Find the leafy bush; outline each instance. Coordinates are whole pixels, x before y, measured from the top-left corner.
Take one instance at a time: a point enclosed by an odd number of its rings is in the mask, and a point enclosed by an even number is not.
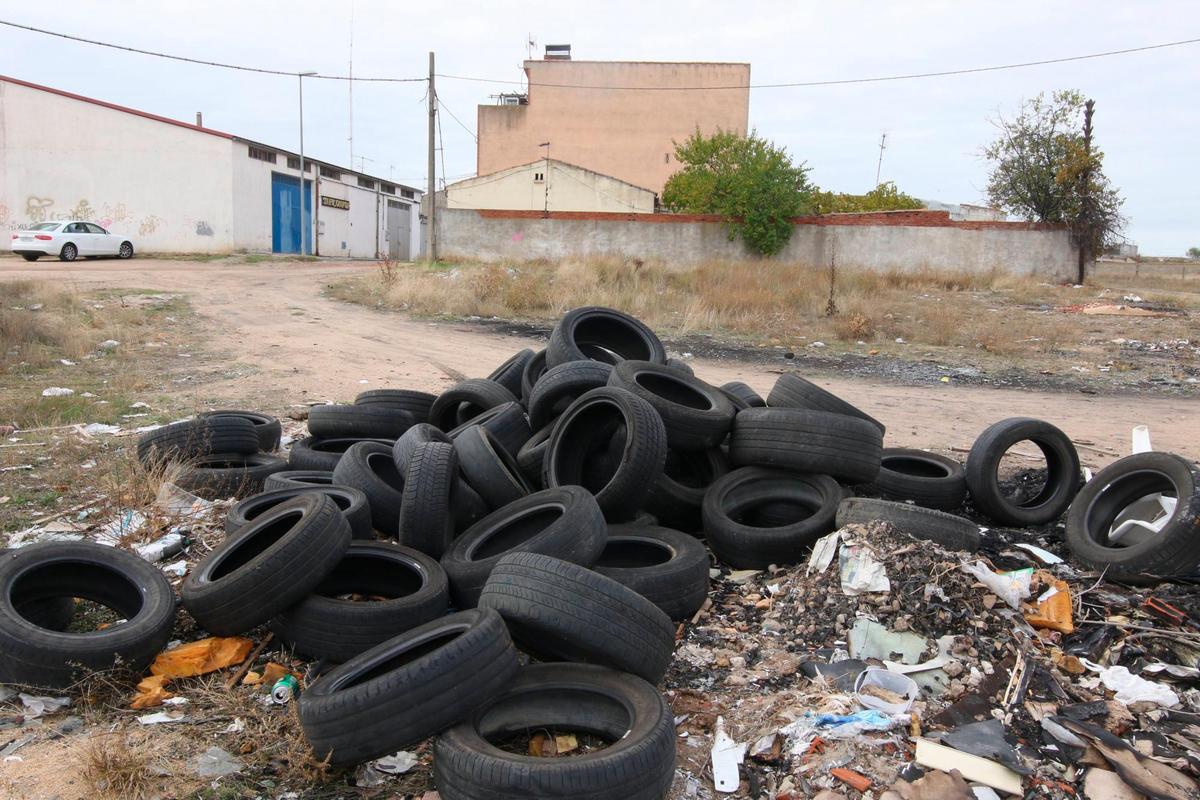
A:
[[[924,202],[899,191],[893,182],[884,182],[865,194],[857,195],[827,191],[815,191],[815,214],[892,211],[897,210],[914,210],[924,208]]]

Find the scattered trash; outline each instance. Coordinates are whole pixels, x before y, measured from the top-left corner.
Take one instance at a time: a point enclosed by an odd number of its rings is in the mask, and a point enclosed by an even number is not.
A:
[[[1100,680],[1106,688],[1115,693],[1115,698],[1126,705],[1141,702],[1147,702],[1170,708],[1178,705],[1180,700],[1178,695],[1163,684],[1152,682],[1133,674],[1124,666],[1102,667],[1085,659],[1080,659],[1084,666],[1099,674]]]
[[[1023,794],[1021,775],[1003,765],[984,758],[959,751],[926,738],[917,738],[914,759],[920,765],[948,772],[956,769],[966,780],[982,783],[1003,792],[1016,795]]]
[[[271,699],[276,704],[283,705],[289,703],[298,690],[298,682],[294,676],[288,674],[280,678],[273,684],[271,692]]]
[[[1072,602],[1068,584],[1044,571],[1039,571],[1036,576],[1043,584],[1049,586],[1037,599],[1037,611],[1024,613],[1025,619],[1032,627],[1050,629],[1069,635],[1075,630],[1072,621]]]
[[[103,435],[113,435],[121,432],[120,426],[101,423],[90,423],[80,427],[79,430],[84,436]]]
[[[37,696],[21,693],[18,696],[25,710],[25,718],[37,718],[46,714],[50,714],[72,705],[69,697],[58,697]]]
[[[174,555],[183,550],[187,543],[187,538],[183,533],[171,532],[150,543],[139,545],[134,548],[138,555],[147,561],[154,563],[162,560],[168,556]]]
[[[842,592],[848,595],[854,595],[862,593],[890,592],[890,584],[886,570],[883,564],[875,558],[873,553],[864,546],[843,544],[839,554],[839,563]]]
[[[170,482],[164,482],[159,488],[155,502],[156,507],[168,514],[191,519],[199,518],[208,514],[216,506],[213,502],[199,497],[185,490]]]
[[[859,675],[854,688],[856,698],[865,708],[877,710],[892,715],[907,713],[919,694],[919,687],[911,678],[899,673],[877,668],[868,668]]]
[[[744,759],[747,748],[747,744],[739,744],[729,737],[726,731],[723,717],[718,717],[711,751],[712,771],[714,784],[717,792],[728,793],[736,792],[740,785],[739,768]]]
[[[171,679],[197,676],[240,663],[246,659],[253,645],[253,640],[240,637],[211,637],[184,644],[160,653],[150,667],[150,674],[137,685],[138,693],[130,704],[133,709],[151,708],[160,705],[173,695],[165,690],[166,685]]]
[[[1030,596],[1033,569],[1029,568],[1003,573],[995,573],[980,561],[970,564],[963,564],[961,569],[976,578],[1014,610],[1020,610],[1021,603]]]
[[[386,774],[395,775],[406,773],[418,764],[419,760],[415,753],[407,751],[399,751],[391,755],[380,758],[371,763],[380,771]]]
[[[75,390],[65,387],[49,387],[42,390],[41,396],[46,397],[63,397],[75,395]]]
[[[94,538],[97,543],[113,546],[120,544],[128,537],[136,535],[146,523],[147,517],[140,511],[133,509],[127,509],[119,512],[117,517],[104,524],[97,530]]]
[[[168,712],[156,712],[156,713],[140,716],[136,719],[141,725],[150,725],[176,723],[184,722],[188,720],[187,716],[183,714],[172,714]]]
[[[215,746],[210,746],[209,748],[189,761],[189,766],[194,774],[202,778],[220,778],[241,772],[244,766],[241,761],[224,750]]]
[[[105,352],[110,352],[115,350],[122,344],[118,341],[110,339],[100,342],[98,345],[98,350]]]

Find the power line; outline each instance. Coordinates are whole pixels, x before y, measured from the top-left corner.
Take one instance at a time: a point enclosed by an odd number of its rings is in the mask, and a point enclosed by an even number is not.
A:
[[[300,72],[246,66],[176,55],[106,42],[48,30],[5,20],[0,20],[1,25],[77,42],[171,60],[247,72],[294,77],[298,76]],[[398,83],[413,82],[426,82],[427,78],[358,77],[315,74],[307,77],[318,79],[364,82]]]
[[[445,104],[443,99],[439,96],[438,100],[440,108],[444,108],[456,123],[461,127],[478,143],[478,137],[474,131],[473,131],[455,115],[453,111]]]
[[[859,78],[738,85],[696,86],[627,86],[538,83],[532,82],[527,85],[551,88],[640,91],[733,90],[791,88],[886,82],[981,73],[1093,59],[1200,43],[1200,38],[1183,40],[1081,55],[999,65],[896,75]],[[519,81],[444,74],[437,74],[442,78],[467,81],[513,85],[525,85],[525,81]]]

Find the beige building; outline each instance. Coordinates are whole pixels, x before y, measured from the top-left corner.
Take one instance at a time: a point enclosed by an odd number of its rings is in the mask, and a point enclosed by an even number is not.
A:
[[[443,207],[465,209],[544,210],[555,211],[650,213],[655,211],[656,194],[651,190],[556,159],[543,159],[529,163],[449,184],[444,193]]]
[[[567,54],[523,62],[528,81],[528,93],[501,95],[499,104],[478,106],[477,174],[486,175],[546,158],[548,148],[550,157],[660,192],[668,177],[679,168],[674,155],[674,142],[684,140],[698,128],[706,134],[725,129],[745,135],[748,127],[750,67],[748,63],[660,62],[608,62],[571,60]]]

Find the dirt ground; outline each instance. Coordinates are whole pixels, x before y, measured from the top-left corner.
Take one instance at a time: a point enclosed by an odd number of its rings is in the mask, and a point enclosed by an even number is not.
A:
[[[388,386],[440,391],[462,377],[481,377],[519,348],[543,346],[538,340],[524,336],[498,334],[478,325],[423,320],[333,300],[322,294],[331,282],[376,269],[372,263],[302,262],[272,261],[254,264],[145,259],[75,263],[46,262],[35,265],[7,257],[0,260],[0,280],[21,277],[61,281],[84,290],[125,288],[183,293],[206,326],[208,350],[195,356],[224,362],[223,375],[180,391],[193,393],[196,406],[218,400],[280,411],[291,403],[325,399],[348,400],[365,388]],[[888,445],[964,450],[987,424],[1009,416],[1026,415],[1052,420],[1080,444],[1082,461],[1095,469],[1128,452],[1130,426],[1148,424],[1158,447],[1200,459],[1200,407],[1194,397],[1088,394],[1071,391],[1032,391],[949,384],[903,385],[877,379],[849,378],[800,368],[801,372],[837,394],[843,395],[889,426]],[[696,358],[690,362],[699,375],[714,384],[741,379],[765,395],[783,367],[750,360]]]

